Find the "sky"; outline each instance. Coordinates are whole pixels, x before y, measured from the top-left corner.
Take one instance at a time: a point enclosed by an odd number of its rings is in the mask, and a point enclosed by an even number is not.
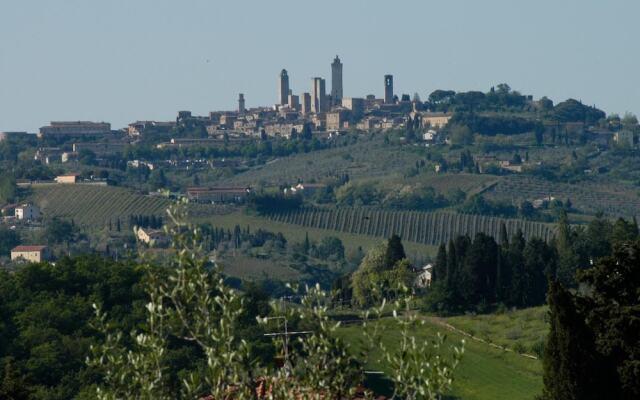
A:
[[[174,120],[178,110],[190,110],[196,115],[207,115],[208,111],[236,109],[238,93],[244,93],[248,107],[274,104],[277,100],[277,82],[280,69],[287,68],[293,93],[311,91],[311,77],[324,76],[330,92],[330,63],[337,54],[343,62],[344,97],[360,97],[372,93],[382,98],[384,74],[394,74],[395,94],[418,93],[424,100],[434,89],[485,90],[504,81],[514,89],[537,98],[545,95],[557,102],[572,97],[611,113],[640,112],[640,0],[393,0],[243,0],[0,0],[0,131],[35,131],[52,120],[86,120],[111,122],[114,130],[136,120]]]

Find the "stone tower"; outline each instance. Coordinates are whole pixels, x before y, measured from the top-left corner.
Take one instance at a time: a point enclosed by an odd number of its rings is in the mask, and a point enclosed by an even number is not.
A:
[[[245,103],[244,94],[242,93],[239,94],[238,103],[238,112],[241,114],[245,113],[246,109],[245,107]]]
[[[312,112],[317,114],[327,111],[327,103],[326,88],[325,79],[317,77],[312,79],[312,85],[311,104]]]
[[[311,98],[310,93],[306,92],[305,92],[301,95],[300,102],[300,107],[301,113],[305,115],[310,113],[311,111]]]
[[[282,105],[286,105],[288,102],[288,97],[290,89],[289,88],[289,79],[287,71],[283,69],[280,74],[279,79],[279,93],[278,104]]]
[[[393,102],[393,76],[391,75],[385,75],[384,78],[384,103],[387,104],[392,104]]]
[[[332,81],[331,98],[333,106],[340,105],[342,100],[343,94],[343,84],[342,69],[343,65],[340,60],[337,54],[331,66],[332,74]]]

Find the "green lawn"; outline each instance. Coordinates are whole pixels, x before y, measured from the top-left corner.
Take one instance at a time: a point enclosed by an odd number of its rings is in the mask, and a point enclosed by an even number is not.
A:
[[[463,359],[455,374],[452,392],[447,394],[453,397],[468,400],[518,400],[532,399],[542,391],[542,366],[540,361],[524,357],[516,353],[503,351],[473,340],[466,339],[465,352]],[[423,338],[432,337],[439,331],[447,335],[448,343],[457,343],[464,337],[432,323],[428,323],[416,330],[416,336]],[[356,350],[359,346],[361,326],[348,326],[341,329],[341,334]],[[391,326],[385,330],[383,340],[386,346],[392,348],[400,341],[400,333]],[[380,370],[389,373],[384,366],[373,361],[369,361],[368,368]],[[391,324],[388,320],[384,324]]]

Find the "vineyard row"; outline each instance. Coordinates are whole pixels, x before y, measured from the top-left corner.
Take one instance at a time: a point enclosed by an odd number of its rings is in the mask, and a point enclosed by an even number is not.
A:
[[[555,226],[538,222],[477,215],[461,214],[442,212],[431,213],[404,211],[391,211],[360,209],[337,209],[333,210],[305,209],[305,210],[277,212],[266,216],[275,221],[312,228],[323,229],[355,234],[361,234],[379,237],[388,237],[395,233],[401,236],[403,240],[430,245],[437,245],[445,243],[459,235],[468,235],[473,237],[477,233],[485,233],[499,240],[501,225],[505,225],[509,237],[521,229],[526,239],[537,237],[549,242],[555,233]]]

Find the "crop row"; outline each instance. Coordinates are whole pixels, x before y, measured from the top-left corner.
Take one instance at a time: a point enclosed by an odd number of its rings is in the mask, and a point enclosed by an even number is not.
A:
[[[615,216],[623,215],[628,216],[635,215],[640,208],[640,199],[635,189],[629,187],[613,186],[588,182],[579,184],[552,183],[535,179],[514,176],[503,180],[485,193],[492,198],[511,201],[532,200],[549,197],[550,196],[563,201],[569,198],[575,207],[583,211],[594,213],[598,211]]]
[[[59,216],[71,219],[76,223],[84,226],[103,227],[110,223],[114,224],[119,219],[123,227],[127,226],[130,215],[161,215],[170,203],[167,199],[146,196],[134,193],[122,188],[82,185],[61,185],[34,189],[33,199],[41,208],[47,217]]]
[[[466,234],[472,236],[480,232],[487,234],[499,239],[501,227],[504,223],[509,237],[520,229],[526,238],[538,237],[548,241],[553,237],[555,230],[553,225],[538,222],[512,219],[508,219],[486,216],[440,212],[429,213],[406,211],[390,211],[367,209],[303,209],[304,210],[278,212],[268,215],[270,219],[280,222],[312,228],[332,230],[346,233],[361,234],[380,237],[388,237],[395,233],[405,240],[430,245],[438,245],[446,242],[459,235]]]

